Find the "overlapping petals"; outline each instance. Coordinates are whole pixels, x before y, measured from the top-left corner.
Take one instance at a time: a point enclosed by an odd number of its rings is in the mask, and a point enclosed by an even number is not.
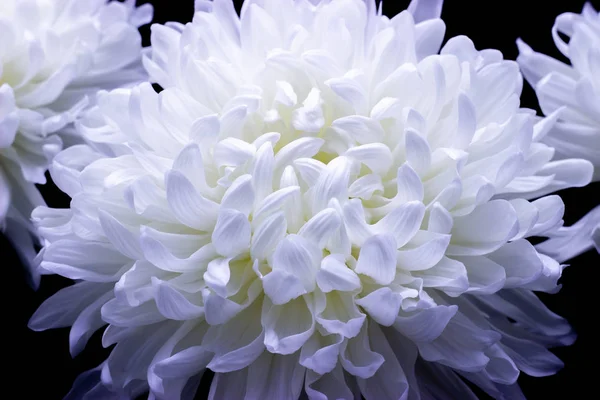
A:
[[[94,102],[96,91],[130,85],[146,80],[146,75],[141,64],[141,38],[137,30],[139,26],[149,22],[152,16],[152,8],[148,5],[136,8],[135,1],[129,0],[124,3],[90,0],[77,1],[73,0],[5,0],[0,6],[0,36],[2,40],[0,47],[0,224],[5,227],[7,235],[26,262],[30,262],[33,249],[29,220],[32,209],[45,203],[33,185],[46,183],[45,173],[52,159],[63,147],[77,141],[71,124],[86,107]]]
[[[71,353],[77,354],[94,331],[105,325],[103,345],[116,345],[106,362],[77,381],[72,396],[110,392],[132,398],[148,390],[157,399],[191,398],[206,368],[215,372],[210,399],[297,399],[303,392],[311,398],[421,399],[448,392],[458,399],[474,396],[461,377],[474,383],[493,396],[522,396],[515,382],[521,370],[538,377],[555,373],[563,364],[546,348],[572,343],[573,333],[566,322],[545,308],[532,291],[555,292],[562,268],[557,260],[536,250],[525,238],[559,235],[564,205],[558,196],[540,197],[561,188],[588,184],[592,174],[591,163],[581,160],[553,161],[554,149],[538,141],[556,120],[555,114],[537,123],[531,111],[518,109],[522,81],[517,65],[493,50],[477,51],[468,37],[453,38],[440,50],[445,28],[439,17],[441,1],[413,1],[409,10],[389,20],[378,12],[373,1],[247,1],[238,18],[229,0],[198,1],[192,24],[153,25],[152,52],[143,60],[151,78],[165,88],[158,95],[149,84],[100,94],[97,106],[77,128],[93,146],[75,146],[58,154],[51,169],[55,182],[74,199],[68,211],[38,207],[32,216],[46,241],[41,268],[77,281],[45,302],[29,322],[35,330],[71,325]]]
[[[552,36],[559,51],[570,60],[570,65],[536,52],[523,41],[518,40],[520,54],[518,60],[525,77],[535,90],[542,111],[547,115],[557,114],[558,119],[551,129],[540,140],[555,149],[555,158],[565,160],[575,157],[591,161],[595,168],[593,180],[597,181],[600,176],[600,110],[597,103],[600,98],[600,83],[598,76],[600,69],[600,16],[590,3],[586,3],[581,14],[565,13],[558,16],[552,30]],[[554,240],[547,241],[541,248],[563,260],[567,260],[591,248],[593,234],[597,239],[597,233],[600,228],[600,218],[598,210],[594,210],[575,226],[562,230],[560,235]]]

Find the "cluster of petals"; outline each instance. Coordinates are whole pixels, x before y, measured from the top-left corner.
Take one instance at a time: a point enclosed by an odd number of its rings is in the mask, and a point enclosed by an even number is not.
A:
[[[64,146],[78,141],[71,124],[94,99],[95,93],[99,90],[116,88],[145,80],[147,76],[141,64],[141,38],[137,28],[151,20],[152,6],[134,7],[135,0],[123,2],[102,0],[2,0],[0,7],[0,226],[4,225],[6,235],[28,259],[33,251],[28,221],[34,207],[45,204],[34,185],[46,183],[45,174],[52,159]]]
[[[560,232],[564,205],[554,191],[590,183],[593,165],[584,159],[555,159],[554,148],[541,142],[560,115],[556,112],[538,121],[533,111],[519,108],[522,79],[517,65],[495,50],[478,51],[467,37],[453,37],[441,48],[446,27],[439,18],[442,1],[413,0],[408,10],[388,20],[371,0],[248,0],[238,17],[230,0],[197,1],[193,23],[152,26],[152,50],[142,59],[152,81],[164,88],[158,94],[149,83],[99,94],[96,105],[76,127],[89,144],[74,146],[59,153],[50,168],[54,182],[72,198],[70,209],[37,208],[32,215],[45,242],[40,270],[76,280],[44,303],[29,322],[35,330],[71,326],[70,353],[78,354],[95,331],[103,327],[103,346],[116,345],[107,360],[75,381],[72,398],[133,398],[149,390],[152,399],[191,399],[205,369],[216,373],[210,388],[210,399],[296,399],[305,394],[310,399],[374,399],[477,398],[462,380],[467,379],[496,398],[523,398],[516,381],[521,371],[536,377],[555,373],[563,364],[547,348],[571,343],[574,337],[569,325],[543,305],[533,291],[556,292],[563,265],[529,243],[528,237],[552,237]]]
[[[558,50],[570,61],[570,65],[535,51],[520,39],[518,43],[520,54],[517,60],[527,81],[532,85],[536,92],[540,107],[545,115],[559,114],[558,120],[541,141],[555,149],[557,159],[580,158],[591,161],[595,168],[593,180],[598,182],[600,174],[600,15],[590,3],[586,3],[581,14],[568,12],[558,16],[552,30],[552,36]],[[562,228],[555,239],[547,241],[541,248],[550,255],[565,260],[569,259],[595,246],[600,252],[600,208],[596,208],[574,226]]]

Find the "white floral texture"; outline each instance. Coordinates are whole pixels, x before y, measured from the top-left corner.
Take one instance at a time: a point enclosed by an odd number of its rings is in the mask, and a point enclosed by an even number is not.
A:
[[[41,268],[77,281],[45,302],[29,321],[34,330],[71,326],[71,354],[79,354],[93,332],[105,326],[103,345],[116,345],[105,363],[77,379],[70,398],[133,398],[148,389],[152,399],[191,399],[205,369],[215,371],[210,399],[297,399],[303,392],[311,399],[374,399],[477,398],[461,379],[469,379],[495,398],[523,398],[516,381],[520,371],[538,377],[555,373],[563,364],[546,348],[573,342],[571,327],[542,304],[532,290],[555,292],[562,267],[556,260],[535,250],[525,237],[554,235],[562,225],[563,204],[558,196],[540,197],[562,188],[588,184],[593,166],[584,160],[552,160],[554,149],[538,142],[556,120],[556,114],[535,124],[534,112],[518,108],[522,81],[516,62],[505,61],[496,50],[477,51],[468,37],[454,37],[440,50],[446,26],[439,18],[441,1],[413,1],[409,9],[390,20],[377,12],[374,1],[352,0],[327,1],[247,0],[238,18],[230,0],[198,1],[192,24],[153,25],[152,52],[144,61],[151,77],[165,89],[158,95],[149,84],[100,94],[97,106],[77,128],[95,146],[75,146],[56,156],[51,171],[56,184],[73,198],[70,209],[37,208],[33,216],[46,243]]]
[[[34,185],[47,182],[44,175],[52,159],[63,148],[63,139],[55,133],[67,133],[70,124],[91,101],[98,90],[110,89],[147,80],[141,62],[141,38],[136,28],[149,22],[152,16],[152,6],[134,7],[135,0],[129,0],[124,3],[101,0],[1,0],[0,5],[0,226],[6,225],[7,235],[21,253],[32,253],[31,237],[26,231],[31,211],[44,202]]]
[[[600,178],[600,15],[590,3],[586,3],[581,14],[565,13],[558,16],[552,30],[553,39],[559,51],[570,60],[570,65],[536,52],[521,40],[517,42],[520,54],[517,60],[525,77],[535,90],[542,112],[546,115],[559,113],[558,121],[541,140],[556,149],[556,159],[581,158],[589,160],[594,164],[595,170],[593,180],[597,182]],[[558,238],[545,242],[543,248],[550,251],[559,258],[566,260],[592,248],[592,236],[598,238],[600,230],[600,206],[588,214],[577,224],[569,228],[563,228]]]

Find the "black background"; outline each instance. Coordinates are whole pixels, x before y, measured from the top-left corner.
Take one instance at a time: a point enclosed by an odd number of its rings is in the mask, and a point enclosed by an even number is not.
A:
[[[97,365],[107,357],[109,350],[101,348],[100,334],[96,334],[82,353],[73,360],[68,350],[68,328],[36,333],[27,329],[27,321],[41,302],[61,288],[69,284],[68,280],[58,277],[44,277],[39,290],[35,292],[27,285],[16,257],[4,238],[0,235],[0,262],[3,272],[1,302],[2,374],[3,393],[0,397],[8,399],[60,399],[67,393],[78,374]],[[581,398],[599,398],[597,384],[599,368],[594,354],[598,354],[597,320],[600,316],[598,297],[600,293],[600,256],[592,251],[571,260],[570,267],[565,269],[562,280],[563,290],[555,295],[541,295],[543,301],[554,311],[568,319],[578,334],[578,341],[572,347],[556,349],[555,353],[565,362],[565,368],[554,376],[534,379],[522,373],[519,382],[528,399]],[[562,59],[552,40],[551,29],[555,17],[564,12],[581,12],[584,0],[543,1],[527,0],[515,1],[447,0],[442,16],[447,26],[446,38],[462,34],[472,37],[478,49],[493,48],[501,50],[506,59],[516,59],[517,53],[515,41],[519,36],[537,51]],[[560,193],[566,204],[565,222],[571,225],[600,202],[600,184],[593,184],[585,188],[567,190]],[[155,24],[170,21],[190,22],[193,12],[193,0],[150,0],[155,9]],[[49,184],[41,189],[49,205],[53,207],[68,207],[69,199]],[[384,13],[390,17],[407,7],[409,1],[385,0]],[[526,84],[523,92],[522,107],[538,109],[532,88]],[[209,381],[205,378],[197,398],[206,399]],[[144,45],[149,45],[150,28],[146,26],[142,30]],[[600,5],[600,0],[592,3],[597,9]]]

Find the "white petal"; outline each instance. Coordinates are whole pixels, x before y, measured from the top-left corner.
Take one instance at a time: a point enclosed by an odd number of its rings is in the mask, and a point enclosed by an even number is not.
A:
[[[565,206],[561,198],[555,194],[551,196],[546,196],[537,200],[532,203],[536,208],[538,212],[538,217],[535,225],[527,234],[533,236],[539,235],[543,235],[546,231],[550,231],[558,228],[562,223],[562,217],[564,213]]]
[[[430,210],[428,226],[428,231],[444,234],[449,234],[451,231],[454,222],[451,214],[442,206],[438,203],[434,203]]]
[[[324,143],[323,139],[311,137],[301,137],[284,146],[284,147],[279,150],[275,156],[275,169],[280,169],[292,164],[296,160],[302,158],[311,158],[317,154]]]
[[[288,303],[289,301],[299,297],[307,292],[303,285],[302,281],[285,271],[280,269],[276,270],[273,270],[262,279],[264,292],[271,300],[273,304],[280,305]]]
[[[397,264],[399,268],[408,271],[416,271],[429,269],[438,263],[444,255],[450,241],[452,235],[439,234],[427,231],[419,231],[407,246],[397,252]]]
[[[466,268],[461,262],[445,257],[443,257],[441,261],[431,268],[423,271],[417,271],[412,273],[413,276],[423,279],[423,286],[436,288],[443,291],[450,296],[456,296],[463,293],[468,289],[469,285]]]
[[[398,99],[389,97],[385,97],[379,101],[371,110],[370,117],[375,120],[381,120],[389,118],[398,118],[402,111],[402,103]]]
[[[348,190],[348,194],[350,198],[357,197],[361,198],[365,200],[370,200],[375,193],[382,194],[384,191],[384,187],[380,175],[374,174],[369,174],[361,177],[354,181],[350,186]]]
[[[234,257],[244,251],[249,250],[251,234],[251,227],[247,217],[242,213],[238,211],[230,209],[221,209],[217,220],[215,228],[212,234],[212,242],[218,253],[226,257]]]
[[[406,128],[410,128],[417,132],[427,132],[427,122],[421,113],[413,108],[409,107],[405,107],[402,111],[403,121]]]
[[[92,304],[105,293],[110,290],[110,285],[105,285],[89,282],[80,282],[60,290],[45,301],[36,311],[31,318],[28,324],[29,328],[36,331],[40,331],[48,329],[71,326],[85,309]]]
[[[142,231],[141,240],[141,247],[145,258],[157,267],[166,271],[180,272],[195,271],[200,269],[207,265],[209,261],[218,256],[213,244],[203,246],[189,257],[184,258],[180,258],[176,256],[160,242],[152,237],[148,234]]]
[[[108,400],[118,400],[118,394],[110,391],[102,382],[101,377],[101,373],[104,363],[95,368],[81,373],[75,380],[71,389],[64,398],[66,400],[75,400],[87,397],[92,397],[97,396],[97,398],[102,398]]]
[[[510,201],[517,214],[519,229],[518,233],[510,240],[514,241],[526,237],[536,224],[538,219],[538,211],[535,205],[524,199],[514,199]]]
[[[445,34],[445,23],[440,19],[432,19],[420,22],[415,27],[415,34],[417,57],[419,60],[431,55],[439,53],[440,48]]]
[[[301,191],[293,192],[283,206],[289,234],[298,232],[305,222],[304,211],[305,206],[303,201]],[[292,166],[287,166],[284,170],[281,176],[280,185],[281,189],[289,187],[299,187],[299,182],[297,176]]]
[[[361,298],[356,300],[356,304],[362,307],[374,321],[383,326],[391,326],[395,321],[399,311],[402,300],[402,298],[399,294],[395,293],[388,287],[384,287],[376,290]]]
[[[195,120],[190,130],[189,139],[201,145],[200,150],[203,147],[212,147],[216,141],[221,128],[218,115],[214,114],[212,115],[204,116]]]
[[[312,242],[320,248],[324,248],[326,243],[334,232],[340,228],[342,222],[337,211],[331,208],[327,208],[318,213],[305,223],[298,233],[298,235]]]
[[[385,361],[373,376],[366,380],[358,379],[358,383],[362,393],[366,400],[389,399],[407,399],[409,391],[409,384],[402,368],[395,354],[381,330],[376,324],[369,324],[369,338],[372,345],[372,349],[383,357]]]
[[[301,348],[314,332],[315,326],[312,311],[308,306],[304,298],[300,297],[293,300],[283,305],[273,305],[266,297],[264,301],[261,320],[265,330],[264,344],[269,352],[286,355],[294,353]]]
[[[292,86],[289,82],[283,81],[276,81],[277,89],[277,93],[275,96],[275,101],[287,107],[294,107],[297,103],[297,96]]]
[[[572,343],[575,339],[574,333],[568,322],[548,309],[536,295],[531,290],[523,289],[513,289],[511,290],[501,291],[494,295],[488,296],[481,296],[483,304],[487,305],[489,310],[496,314],[508,317],[516,321],[516,325],[521,327],[530,332],[542,334],[548,344],[560,344],[567,345]],[[517,333],[514,329],[510,329],[513,335],[523,336],[524,332]],[[506,326],[502,329],[506,330]]]
[[[540,53],[535,52],[526,44],[521,39],[517,39],[517,44],[519,51],[519,55],[517,60],[525,77],[534,87],[541,78],[554,71],[558,71],[564,74],[570,75],[574,75],[574,71],[571,66],[565,64],[553,58]]]
[[[272,193],[265,198],[256,208],[256,210],[253,214],[253,222],[260,220],[280,210],[290,198],[292,198],[295,194],[299,192],[300,188],[297,186],[289,186]]]
[[[325,169],[326,165],[319,161],[309,158],[299,158],[294,161],[293,164],[296,168],[300,176],[309,187],[311,187],[315,185],[318,179]],[[278,154],[282,153],[280,151]]]
[[[203,276],[206,285],[217,293],[220,297],[228,297],[227,286],[231,277],[230,264],[231,258],[218,258],[210,261],[208,264],[207,269]]]
[[[264,332],[257,315],[261,307],[260,301],[255,301],[250,307],[226,323],[210,327],[203,339],[202,343],[202,347],[208,351],[215,352],[214,357],[206,367],[216,372],[231,372],[246,367],[256,360],[264,350],[263,339],[264,341]]]
[[[226,191],[221,201],[221,207],[236,210],[242,213],[246,216],[250,214],[254,202],[255,194],[252,181],[253,177],[247,174],[236,178]]]
[[[320,258],[320,252],[316,246],[300,236],[296,235],[289,235],[280,242],[275,251],[272,262],[273,270],[282,270],[298,278],[302,283],[306,291],[310,291],[314,290],[315,284],[315,275],[319,266]]]
[[[137,237],[114,217],[103,210],[99,210],[99,219],[106,237],[107,237],[119,252],[133,259],[137,259],[141,258],[141,250],[138,237]]]
[[[454,305],[452,306],[437,306],[422,310],[415,311],[414,313],[398,316],[394,324],[394,328],[410,339],[416,342],[429,342],[436,339],[443,332],[451,318],[456,314],[458,307]]]
[[[350,148],[344,155],[348,157],[364,164],[372,170],[375,174],[385,175],[391,166],[392,164],[392,154],[388,146],[381,143],[372,143]]]
[[[563,362],[542,345],[533,341],[507,335],[506,339],[503,338],[503,342],[506,342],[505,350],[518,369],[531,376],[538,377],[548,376],[554,374],[564,367]]]
[[[323,329],[323,331],[329,334],[339,334],[347,338],[356,336],[359,332],[367,316],[359,310],[354,301],[354,294],[334,291],[324,295],[317,294],[317,304],[321,304],[325,303],[325,308],[316,316],[316,320]]]
[[[219,325],[224,324],[241,313],[246,308],[245,306],[227,298],[222,297],[216,293],[212,292],[208,289],[203,289],[202,293],[204,308],[206,322],[211,325]]]
[[[425,208],[422,203],[415,201],[411,201],[396,208],[374,225],[374,231],[378,233],[387,233],[393,236],[396,242],[396,248],[400,248],[406,244],[416,233],[420,226],[424,216]]]
[[[367,327],[368,323],[364,323],[362,328],[358,336],[347,340],[342,343],[340,351],[340,361],[345,370],[351,374],[360,378],[367,379],[373,376],[385,361],[381,355],[373,351],[369,343],[369,337],[367,333]]]
[[[155,373],[162,378],[187,378],[202,370],[208,363],[213,355],[201,346],[192,346],[181,351],[157,363],[154,367]]]
[[[542,274],[535,280],[524,286],[524,287],[532,290],[545,292],[548,293],[557,293],[561,287],[558,283],[559,278],[561,277],[562,271],[566,265],[558,263],[554,258],[549,257],[539,252],[538,255],[543,264]]]
[[[372,235],[371,230],[365,221],[364,209],[359,199],[353,199],[345,204],[343,209],[345,226],[349,237],[353,244],[361,247],[367,239]]]
[[[476,292],[486,294],[494,293],[503,288],[506,280],[506,273],[503,267],[485,256],[473,256],[471,257],[456,257],[457,260],[463,263],[467,271],[467,275],[469,280],[469,288],[468,292]]]
[[[392,282],[396,274],[396,253],[397,243],[394,237],[390,234],[377,234],[366,240],[361,249],[355,270],[357,273],[366,275],[370,277],[379,284],[386,285]]]
[[[268,132],[261,135],[251,143],[259,150],[256,156],[258,159],[260,151],[260,148],[264,146],[265,144],[270,143],[272,148],[278,143],[281,138],[281,134],[277,132]]]
[[[296,130],[312,133],[319,132],[325,123],[322,107],[322,101],[320,91],[313,87],[303,103],[303,107],[296,109],[293,114],[292,123]]]
[[[334,121],[330,127],[338,132],[346,134],[360,144],[365,144],[382,142],[385,133],[378,121],[365,117],[357,115],[340,118]]]
[[[130,264],[130,260],[120,253],[110,245],[101,243],[87,242],[77,242],[69,240],[60,240],[45,248],[44,258],[40,266],[45,270],[58,274],[71,279],[82,279],[94,282],[116,282],[124,271],[124,267]]]
[[[283,212],[278,212],[265,219],[255,230],[252,239],[250,252],[253,258],[266,259],[275,249],[277,245],[284,237],[287,231],[286,219]]]
[[[203,158],[200,147],[194,143],[185,147],[179,154],[173,163],[173,169],[180,172],[201,191],[209,189],[206,181],[205,170],[203,162]],[[144,154],[143,148],[139,153]]]
[[[595,246],[596,251],[600,253],[600,227],[599,229],[598,227],[594,229],[592,233],[592,239],[594,243],[594,248]]]
[[[347,199],[347,195],[350,175],[351,163],[349,159],[345,157],[338,157],[330,161],[327,165],[326,169],[320,177],[314,187],[312,209],[313,213],[317,213],[327,207],[331,199],[336,199],[341,202]]]
[[[115,295],[110,291],[97,299],[83,310],[72,324],[72,327],[69,334],[69,347],[72,358],[74,357],[84,349],[91,336],[100,328],[106,324],[101,315],[101,307]],[[30,324],[30,328],[33,329],[31,324],[33,320],[33,316]],[[79,302],[80,298],[76,300]]]
[[[242,140],[231,137],[228,137],[217,144],[214,149],[214,155],[213,155],[215,162],[218,167],[227,166],[231,166],[236,167],[242,165],[252,157],[254,156],[256,149],[250,144]]]
[[[233,398],[244,398],[246,391],[248,368],[231,372],[215,374],[210,386],[210,391],[208,397],[209,400],[215,400]]]
[[[159,269],[149,262],[145,261],[139,260],[126,272],[122,275],[118,282],[114,285],[114,293],[115,297],[125,302],[130,306],[135,307],[145,302],[154,298],[155,291],[152,285],[152,277],[165,280],[172,276],[170,272]]]
[[[328,373],[334,369],[338,363],[339,349],[344,337],[340,335],[329,335],[323,336],[316,332],[304,345],[301,350],[300,357],[300,364],[309,369],[319,374],[323,374]]]
[[[560,262],[566,261],[594,247],[592,238],[592,234],[600,224],[600,207],[596,207],[575,224],[569,227],[564,227],[560,229],[558,234],[546,241],[536,246],[537,250],[552,257]]]
[[[255,163],[252,175],[254,190],[256,194],[256,201],[253,197],[252,201],[260,202],[267,196],[272,193],[273,185],[273,174],[275,162],[272,144],[268,142],[260,147],[257,152],[255,157],[256,157]],[[250,204],[252,204],[249,199],[245,199]]]
[[[178,213],[181,212],[181,218],[189,218],[190,211],[185,212],[180,208],[191,205],[195,207],[202,205],[204,199],[199,198],[192,185],[181,173],[175,172],[177,176],[171,184],[171,198],[170,200],[167,187],[167,198],[165,198],[165,192],[156,186],[150,177],[146,176],[136,180],[125,189],[124,197],[129,207],[138,214],[152,220],[157,220],[163,222],[176,223]],[[210,212],[210,204],[208,204],[206,211]],[[195,223],[193,219],[189,223]]]
[[[355,111],[360,112],[365,108],[367,96],[364,89],[360,83],[360,80],[350,76],[350,72],[346,76],[339,78],[333,78],[325,81],[325,84],[331,88],[336,95],[345,100],[352,105]]]
[[[409,5],[408,10],[414,17],[415,22],[420,22],[432,19],[440,18],[442,10],[443,2],[442,0],[412,0]]]
[[[397,176],[397,187],[398,193],[397,198],[402,199],[402,202],[417,201],[423,201],[424,191],[421,180],[415,171],[407,162],[398,169]]]
[[[169,172],[166,178],[166,184],[167,198],[170,207],[177,219],[182,223],[192,228],[203,230],[207,230],[213,227],[217,217],[218,209],[218,205],[198,194],[196,190],[187,178],[179,172],[173,170]]]
[[[243,162],[242,159],[245,159],[247,153],[250,149],[250,145],[243,141],[227,140],[230,139],[235,139],[240,136],[240,132],[248,115],[248,106],[243,104],[235,106],[224,112],[220,119],[221,129],[220,137],[226,134],[230,137],[225,139],[226,143],[224,150],[223,157],[225,155],[224,162],[227,158],[230,163]]]
[[[484,354],[484,350],[488,348],[500,339],[500,334],[491,330],[484,330],[476,326],[465,318],[460,320],[457,315],[448,322],[443,333],[434,340],[430,342],[422,342],[418,343],[421,356],[428,361],[442,363],[453,368],[459,368],[463,371],[470,372],[475,372],[479,371],[489,362],[489,358]]]
[[[502,200],[494,200],[477,207],[472,213],[463,217],[455,217],[452,232],[452,240],[447,252],[448,255],[476,255],[485,254],[495,250],[517,234],[519,228],[516,213],[510,203]]]
[[[248,368],[248,375],[245,400],[282,399],[299,399],[302,390],[302,386],[306,369],[299,364],[297,355],[280,355],[265,352]]]
[[[456,373],[453,369],[441,364],[435,363],[428,363],[426,366],[426,372],[419,381],[419,388],[424,398],[429,398],[433,399],[442,398],[449,396],[466,400],[480,400],[479,396],[475,395],[468,385],[464,381],[460,375]],[[464,371],[462,375],[466,374]]]
[[[431,164],[431,150],[426,139],[422,137],[415,131],[409,128],[406,132],[405,141],[407,161],[419,176],[424,176],[428,171]]]
[[[515,287],[521,287],[537,279],[543,273],[543,263],[538,256],[537,252],[533,246],[527,240],[521,239],[506,244],[494,252],[488,255],[489,259],[500,265],[504,268],[506,275],[505,288]]]
[[[361,283],[359,277],[347,266],[343,257],[335,255],[329,255],[321,261],[321,267],[317,273],[316,278],[317,285],[325,293],[335,290],[342,291],[353,291],[361,288]]]
[[[504,351],[500,345],[494,345],[487,350],[486,355],[491,359],[483,371],[483,373],[494,382],[504,385],[510,385],[515,384],[520,372],[510,356]]]
[[[356,398],[352,392],[348,387],[344,375],[343,369],[338,365],[332,372],[322,375],[311,371],[307,371],[305,385],[305,390],[309,400],[349,399]]]
[[[477,127],[476,114],[476,110],[474,105],[466,95],[462,94],[458,96],[458,122],[457,135],[454,143],[457,148],[464,149],[470,145]]]
[[[151,301],[146,302],[136,307],[131,307],[119,299],[116,298],[109,301],[102,306],[101,311],[102,317],[105,322],[118,327],[130,327],[150,325],[164,320],[165,318],[159,311],[155,303]]]
[[[175,289],[166,282],[153,277],[152,280],[152,284],[155,290],[156,305],[160,313],[167,318],[175,320],[189,320],[199,318],[204,312],[203,307],[194,304],[181,293]]]

